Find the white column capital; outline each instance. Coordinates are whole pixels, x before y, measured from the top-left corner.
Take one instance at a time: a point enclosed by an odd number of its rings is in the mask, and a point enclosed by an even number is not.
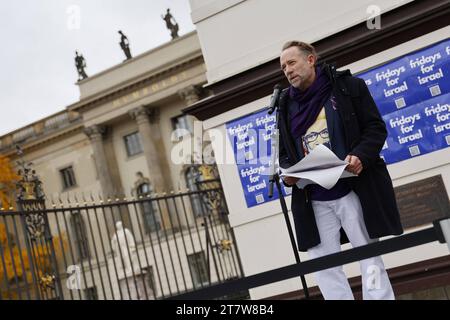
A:
[[[105,134],[106,132],[106,126],[100,125],[92,125],[94,126],[86,127],[84,129],[84,133],[88,136],[90,140],[96,140],[99,139],[100,141]]]
[[[159,121],[159,115],[160,113],[159,108],[148,108],[144,106],[140,106],[138,107],[133,109],[129,111],[129,116],[139,124],[142,123],[155,123]]]
[[[178,95],[186,102],[187,106],[189,106],[195,103],[200,100],[200,96],[201,90],[198,86],[191,85],[187,87],[179,91],[178,90]]]

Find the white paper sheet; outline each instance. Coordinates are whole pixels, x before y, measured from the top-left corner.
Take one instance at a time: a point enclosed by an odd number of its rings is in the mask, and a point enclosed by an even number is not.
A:
[[[330,149],[323,145],[320,145],[315,148],[299,162],[293,166],[286,169],[280,168],[281,172],[280,177],[288,176],[300,178],[297,184],[297,187],[302,188],[309,184],[318,184],[327,189],[334,187],[338,180],[341,178],[351,177],[356,175],[344,170],[349,163],[339,159]]]

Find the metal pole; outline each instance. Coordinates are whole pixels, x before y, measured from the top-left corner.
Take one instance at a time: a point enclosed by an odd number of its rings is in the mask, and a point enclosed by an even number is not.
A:
[[[294,236],[288,213],[288,210],[279,179],[279,176],[276,172],[276,168],[275,164],[278,157],[279,147],[279,101],[275,101],[274,105],[274,109],[269,109],[267,113],[272,114],[275,110],[276,129],[273,133],[271,139],[271,159],[269,181],[269,193],[268,195],[271,199],[273,196],[273,184],[276,184],[279,196],[280,204],[282,209],[290,240],[296,262],[299,263],[301,262]],[[306,300],[309,299],[309,293],[307,284],[304,275],[301,275],[300,277]]]
[[[17,201],[18,211],[19,211],[22,228],[24,235],[25,244],[30,266],[30,270],[37,300],[42,300],[42,299],[39,287],[39,282],[37,278],[37,272],[35,264],[31,247],[30,239],[27,228],[26,219],[26,214],[25,209],[20,200]]]

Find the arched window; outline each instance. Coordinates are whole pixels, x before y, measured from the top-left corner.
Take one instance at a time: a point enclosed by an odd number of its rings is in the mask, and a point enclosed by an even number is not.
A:
[[[141,208],[146,232],[148,233],[162,229],[161,228],[161,224],[159,219],[157,215],[158,210],[156,200],[149,199],[139,204]],[[138,197],[148,197],[153,191],[150,183],[146,181],[141,183],[137,187],[137,193]]]

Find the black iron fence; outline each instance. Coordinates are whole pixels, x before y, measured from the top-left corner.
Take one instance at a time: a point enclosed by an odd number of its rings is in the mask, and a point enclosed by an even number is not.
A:
[[[227,208],[219,180],[210,179],[198,184],[198,190],[159,195],[141,195],[136,198],[106,199],[82,196],[64,200],[50,199],[39,201],[32,199],[21,199],[17,211],[3,209],[0,213],[0,299],[163,299],[241,278],[243,273],[232,229],[229,224]]]
[[[327,269],[366,259],[377,256],[415,247],[437,241],[442,244],[446,243],[450,251],[450,218],[444,218],[439,220],[434,221],[432,227],[399,236],[376,242],[362,246],[349,249],[310,260],[289,265],[234,280],[227,283],[219,284],[178,295],[179,296],[169,297],[170,300],[199,300],[212,299],[226,295],[234,292],[238,292],[281,281]],[[300,299],[308,299],[303,289]]]

